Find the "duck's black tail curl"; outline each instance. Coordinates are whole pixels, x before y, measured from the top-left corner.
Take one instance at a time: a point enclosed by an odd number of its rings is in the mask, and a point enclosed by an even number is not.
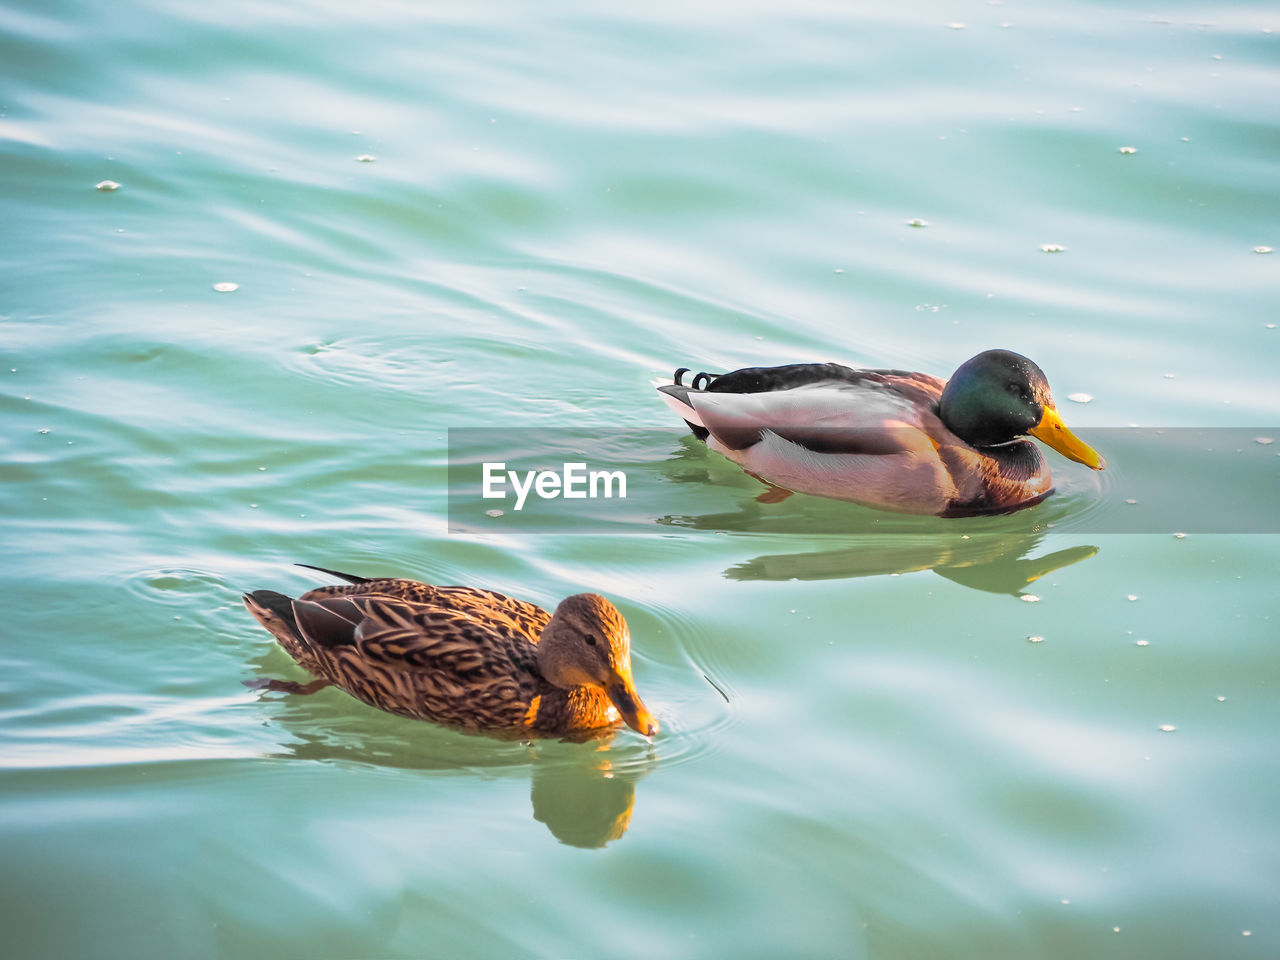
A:
[[[713,374],[705,372],[698,372],[693,376],[689,385],[692,390],[701,390],[709,388],[713,381],[719,378],[723,374]],[[684,386],[682,379],[683,375],[690,372],[692,368],[686,368],[682,367],[677,369],[673,375],[673,379],[676,386]]]

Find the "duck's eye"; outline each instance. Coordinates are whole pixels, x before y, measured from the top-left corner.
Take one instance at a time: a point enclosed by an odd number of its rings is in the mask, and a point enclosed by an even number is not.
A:
[[[596,646],[596,638],[592,635],[586,635],[584,639],[587,644],[592,646]]]

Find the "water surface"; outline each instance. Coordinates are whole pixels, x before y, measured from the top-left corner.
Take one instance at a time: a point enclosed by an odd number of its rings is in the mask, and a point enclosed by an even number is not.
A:
[[[0,915],[10,953],[22,957],[833,956],[888,958],[1258,957],[1278,951],[1276,534],[1173,530],[1121,535],[1103,522],[1143,463],[1115,457],[1104,479],[1055,457],[1059,494],[1034,514],[881,528],[856,507],[801,498],[760,505],[755,482],[690,442],[648,382],[672,371],[826,359],[946,374],[978,350],[1005,346],[1041,363],[1073,429],[1242,428],[1280,424],[1276,290],[1280,217],[1276,11],[1262,4],[911,3],[884,10],[831,4],[457,5],[45,1],[0,6],[0,382],[5,640],[0,649]],[[331,689],[303,699],[255,694],[241,679],[302,675],[240,606],[243,589],[303,590],[319,580],[292,563],[489,586],[547,605],[584,588],[609,594],[632,623],[637,686],[664,726],[653,745],[627,731],[597,744],[496,743],[380,714]],[[450,532],[448,430],[472,427],[658,431],[652,495],[621,530],[530,532],[508,517]],[[1274,505],[1279,460],[1256,449],[1240,496]],[[1221,489],[1209,470],[1193,473],[1207,505]]]

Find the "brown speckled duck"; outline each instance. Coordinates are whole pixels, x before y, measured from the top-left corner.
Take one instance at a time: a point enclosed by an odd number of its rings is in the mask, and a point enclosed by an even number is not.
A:
[[[536,605],[487,590],[462,586],[436,586],[396,577],[370,579],[312,567],[348,582],[314,589],[295,599],[266,589],[244,595],[245,606],[300,665],[318,678],[306,685],[277,680],[247,681],[249,686],[307,694],[332,684],[365,703],[399,715],[432,721],[470,732],[512,737],[586,737],[614,729],[620,720],[645,736],[655,736],[659,725],[636,693],[631,673],[629,628],[619,611],[605,597],[588,593],[566,597],[551,615]]]
[[[988,350],[963,363],[949,380],[909,371],[856,369],[833,363],[744,368],[722,375],[697,374],[689,385],[681,382],[686,369],[676,371],[673,383],[657,387],[666,401],[707,445],[775,488],[760,498],[768,503],[797,492],[857,502],[896,512],[957,516],[1010,511],[1037,503],[1053,492],[1050,470],[1038,447],[1021,437],[1031,435],[1070,459],[1096,470],[1104,469],[1103,457],[1068,430],[1058,413],[1045,376],[1035,362],[1008,350]]]

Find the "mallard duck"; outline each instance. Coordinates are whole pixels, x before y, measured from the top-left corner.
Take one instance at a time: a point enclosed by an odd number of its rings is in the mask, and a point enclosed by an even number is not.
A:
[[[658,723],[637,695],[631,673],[629,627],[615,606],[599,594],[587,593],[567,597],[551,615],[536,605],[481,588],[440,586],[399,578],[366,578],[303,565],[346,580],[346,584],[315,588],[296,599],[265,589],[244,595],[245,607],[316,680],[306,685],[277,680],[247,681],[250,686],[308,694],[331,684],[370,705],[403,716],[432,721],[468,731],[517,737],[589,735],[616,727],[619,719],[649,738],[658,732]]]
[[[775,489],[761,496],[768,502],[798,492],[857,502],[896,512],[953,516],[1012,511],[1038,502],[1053,492],[1050,471],[1038,447],[1020,437],[1033,435],[1066,457],[1101,471],[1104,459],[1068,429],[1060,417],[1043,372],[1032,360],[1007,350],[988,350],[963,363],[947,381],[916,371],[856,369],[833,363],[744,368],[722,375],[700,373],[684,385],[685,367],[675,371],[674,383],[658,386],[664,399],[705,443]]]

